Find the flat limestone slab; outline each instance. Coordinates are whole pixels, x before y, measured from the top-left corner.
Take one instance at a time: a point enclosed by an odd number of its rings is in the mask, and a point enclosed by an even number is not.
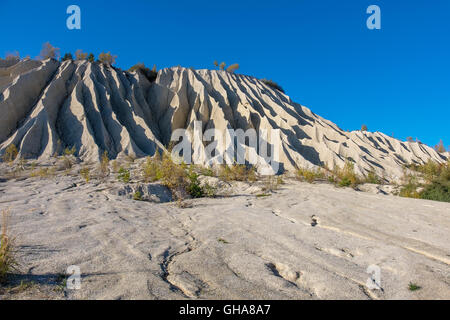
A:
[[[31,179],[0,183],[0,209],[11,209],[11,233],[16,239],[21,273],[12,277],[13,287],[21,282],[31,283],[29,287],[18,289],[0,289],[0,299],[40,298],[49,299],[335,299],[450,299],[450,204],[360,192],[349,189],[341,189],[325,184],[311,184],[289,181],[271,195],[263,197],[247,194],[221,198],[191,200],[188,208],[178,208],[175,203],[154,203],[131,200],[108,192],[114,183],[87,184],[73,177],[58,177],[48,180]],[[82,275],[81,290],[67,290],[58,282],[69,265],[79,265]],[[382,291],[366,288],[367,268],[372,265],[379,266]],[[421,286],[420,290],[410,291],[407,286],[410,282]]]

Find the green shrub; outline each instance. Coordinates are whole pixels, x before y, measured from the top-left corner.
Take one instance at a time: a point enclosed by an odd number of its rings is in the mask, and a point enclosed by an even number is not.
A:
[[[440,164],[431,160],[428,160],[425,164],[416,166],[412,166],[411,169],[412,169],[423,174],[424,179],[428,182],[430,182],[437,178],[445,171],[447,166],[444,164]]]
[[[450,182],[448,179],[447,181],[441,180],[437,180],[430,183],[432,184],[427,185],[421,193],[419,198],[425,199],[446,202],[450,202]]]
[[[162,179],[161,160],[160,162],[159,155],[155,155],[154,157],[147,157],[145,162],[143,163],[141,171],[142,171],[142,175],[144,179],[144,181],[149,182],[153,182]]]
[[[130,72],[138,71],[142,73],[150,82],[154,82],[156,80],[157,76],[156,66],[154,66],[152,70],[146,67],[144,63],[139,63],[129,68],[128,72],[129,71]]]
[[[354,188],[363,181],[358,177],[354,171],[354,165],[351,161],[347,160],[345,163],[343,168],[336,167],[333,172],[337,185],[341,187],[352,187]]]
[[[187,182],[187,175],[186,170],[187,166],[184,163],[180,164],[176,164],[168,153],[164,153],[162,157],[161,166],[161,174],[162,178],[161,179],[163,183],[169,188],[173,190],[180,187],[185,189]]]
[[[420,165],[415,165],[417,164],[407,166],[425,180],[425,183],[418,183],[418,176],[413,174],[404,174],[403,183],[402,187],[400,191],[400,196],[425,199],[437,201],[450,202],[450,160],[446,163],[437,163],[430,160],[424,164]],[[419,187],[424,189],[420,192],[416,192]]]
[[[415,291],[421,289],[421,286],[418,285],[414,283],[410,282],[408,285],[408,289],[411,291]]]
[[[252,182],[256,181],[256,172],[254,167],[248,166],[242,164],[226,165],[220,165],[219,176],[223,181],[243,181]]]
[[[333,184],[337,184],[337,180],[335,176],[331,174],[332,175],[328,175],[327,180],[328,182]]]
[[[133,200],[140,201],[142,201],[142,195],[140,191],[138,189],[133,195]]]
[[[61,61],[73,60],[73,57],[71,53],[65,53],[63,57],[62,56]]]
[[[149,182],[159,181],[173,191],[178,191],[179,188],[183,189],[194,198],[207,197],[212,197],[216,195],[216,190],[207,184],[201,186],[198,173],[194,171],[195,167],[192,165],[188,167],[185,163],[177,164],[173,161],[169,153],[165,153],[161,156],[158,154],[152,157],[148,157],[141,167],[141,171],[144,181]],[[201,169],[196,170],[201,172]]]
[[[130,179],[130,171],[122,167],[121,166],[118,172],[117,179],[120,181],[125,183],[129,183]]]
[[[156,181],[160,181],[171,190],[174,190],[180,187],[185,188],[188,184],[187,174],[186,172],[187,166],[184,164],[176,164],[172,159],[169,153],[165,152],[161,157],[158,153],[153,157],[147,157],[146,161],[143,165],[142,169],[142,173],[145,181],[151,182]]]
[[[186,188],[186,191],[194,198],[200,198],[205,196],[205,193],[203,189],[200,185],[200,183],[198,179],[198,174],[197,174],[191,170],[190,171],[188,175],[189,183]]]
[[[363,124],[361,128],[361,131],[367,131],[368,129],[367,125]]]
[[[431,181],[431,182],[425,185],[424,189],[421,193],[421,198],[426,199],[438,201],[450,202],[450,162],[444,165],[440,165],[439,170],[439,175],[435,175]]]

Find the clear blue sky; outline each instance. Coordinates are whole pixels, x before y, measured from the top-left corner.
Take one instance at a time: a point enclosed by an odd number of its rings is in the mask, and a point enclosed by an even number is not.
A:
[[[125,69],[140,61],[150,66],[156,64],[158,69],[178,65],[197,68],[213,68],[213,60],[240,64],[239,73],[272,79],[280,84],[293,100],[307,106],[316,113],[336,123],[345,130],[359,129],[364,122],[371,131],[380,131],[404,140],[408,135],[432,146],[443,138],[445,146],[450,145],[450,0],[354,0],[338,1],[334,0],[258,1],[152,1],[138,0],[116,1],[88,1],[76,0],[40,1],[0,0],[0,55],[16,50],[23,56],[38,56],[42,43],[47,41],[60,48],[62,54],[80,49],[97,54],[103,51],[110,51],[118,56],[117,66]],[[82,29],[69,31],[66,27],[66,7],[71,4],[80,5],[82,14]],[[373,3],[381,7],[382,30],[368,30],[366,26],[366,8]]]

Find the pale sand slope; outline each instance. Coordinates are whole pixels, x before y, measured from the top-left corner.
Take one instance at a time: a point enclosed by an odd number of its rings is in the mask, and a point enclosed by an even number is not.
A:
[[[11,298],[151,299],[207,298],[220,299],[395,299],[450,299],[450,204],[365,193],[347,189],[339,189],[327,184],[311,184],[289,181],[269,197],[257,197],[249,192],[258,188],[240,189],[240,195],[226,198],[193,200],[191,208],[179,208],[173,203],[161,204],[135,201],[116,195],[121,184],[111,181],[100,185],[84,183],[72,177],[59,177],[46,181],[31,179],[0,184],[0,209],[12,208],[12,232],[16,237],[23,275],[15,277],[16,282],[33,280],[37,284],[19,293],[2,295],[0,299]],[[58,273],[62,273],[69,265],[80,265],[83,276],[81,290],[61,292],[55,283]],[[378,265],[381,269],[381,283],[383,291],[369,290],[364,286],[368,277],[366,270],[369,265]],[[409,281],[418,284],[423,288],[413,292],[408,290]]]
[[[428,160],[443,162],[447,160],[448,153],[438,154],[434,149],[419,142],[403,142],[379,132],[346,132],[333,123],[317,115],[307,108],[293,101],[286,95],[268,86],[256,78],[217,70],[196,70],[177,67],[160,70],[155,82],[151,83],[140,73],[129,73],[122,70],[84,61],[66,61],[62,63],[53,60],[35,61],[25,59],[19,62],[0,65],[0,157],[12,143],[19,148],[19,157],[45,160],[67,147],[75,146],[79,157],[84,160],[98,160],[105,150],[112,159],[125,154],[139,157],[152,154],[168,145],[173,130],[183,128],[192,133],[195,121],[201,121],[203,131],[213,128],[223,131],[227,129],[249,129],[264,130],[281,129],[280,159],[283,168],[288,170],[325,165],[332,169],[336,166],[342,167],[347,159],[354,161],[356,174],[364,174],[373,171],[390,181],[398,181],[403,175],[404,164],[422,163]]]

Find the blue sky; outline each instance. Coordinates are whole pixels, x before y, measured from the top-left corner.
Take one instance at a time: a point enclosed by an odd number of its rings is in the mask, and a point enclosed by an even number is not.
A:
[[[60,48],[62,54],[80,49],[97,55],[104,50],[118,55],[117,66],[125,69],[140,61],[150,66],[156,64],[158,69],[178,65],[197,68],[213,68],[213,60],[240,64],[239,73],[272,79],[280,84],[293,100],[308,107],[314,112],[334,122],[344,129],[355,130],[366,124],[370,131],[381,131],[401,139],[411,136],[433,146],[442,138],[446,146],[450,144],[450,0],[371,0],[337,1],[333,0],[261,1],[246,0],[234,1],[151,1],[139,0],[117,1],[84,1],[80,0],[36,1],[0,0],[0,28],[2,36],[0,55],[16,50],[23,56],[37,57],[43,43],[47,41]],[[66,25],[66,8],[71,4],[79,5],[82,13],[81,30],[67,30]],[[366,26],[366,8],[374,3],[381,8],[381,30],[369,30]]]

